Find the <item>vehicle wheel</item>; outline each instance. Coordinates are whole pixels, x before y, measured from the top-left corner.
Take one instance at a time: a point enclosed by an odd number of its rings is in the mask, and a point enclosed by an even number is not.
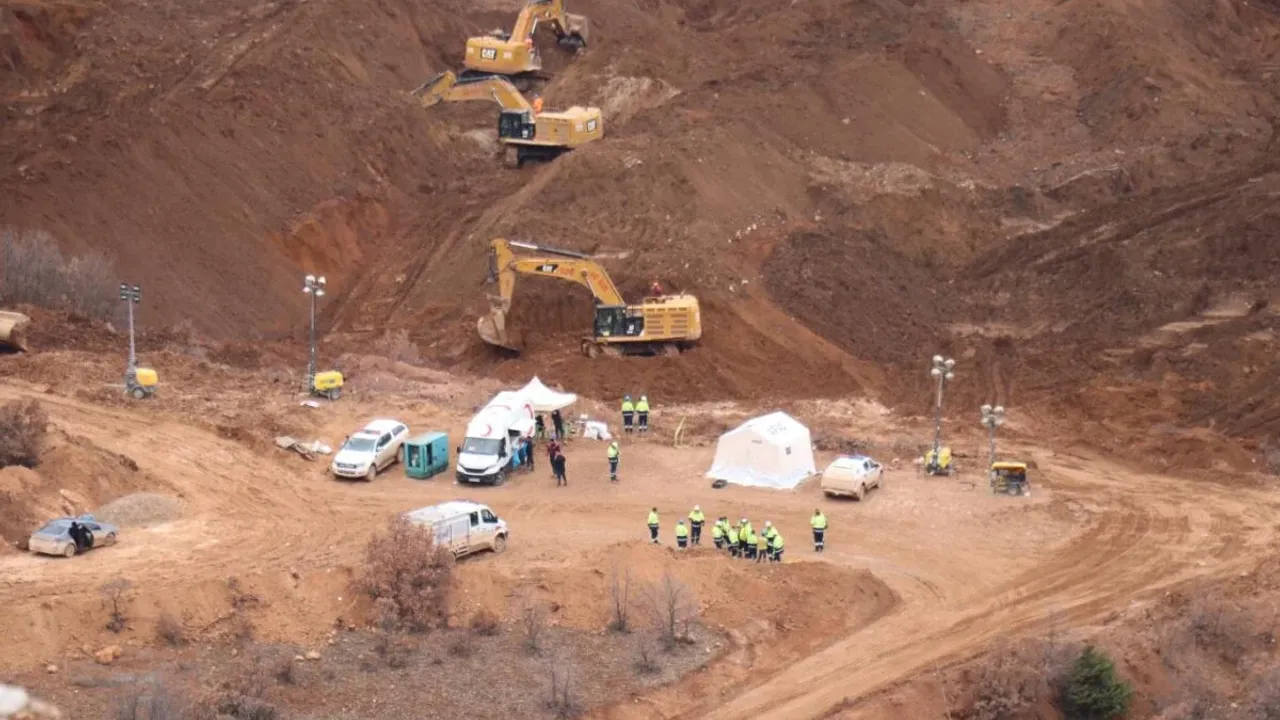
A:
[[[366,481],[371,482],[375,480],[378,472],[378,469],[376,463],[372,463],[369,468],[367,472],[365,477]]]
[[[110,546],[115,545],[117,541],[117,537],[115,533],[109,533],[105,539],[105,545]]]
[[[395,462],[402,464],[404,463],[405,455],[405,447],[406,446],[402,445],[398,448],[395,459]]]
[[[74,543],[70,543],[64,547],[62,555],[67,558],[71,558],[75,556],[77,552],[76,547]]]
[[[140,400],[145,398],[146,394],[145,390],[140,387],[136,387],[131,390],[130,394],[134,398]]]
[[[499,554],[505,551],[506,545],[506,536],[497,536],[494,541],[493,546],[493,551],[495,554]]]
[[[493,486],[496,487],[502,486],[506,480],[506,471],[504,470],[499,472],[494,476]]]

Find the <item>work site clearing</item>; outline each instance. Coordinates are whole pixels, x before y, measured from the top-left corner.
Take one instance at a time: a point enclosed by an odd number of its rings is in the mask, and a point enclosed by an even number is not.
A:
[[[1273,0],[679,0],[435,3],[336,0],[116,1],[11,0],[0,4],[0,457],[0,679],[76,718],[946,718],[1280,718],[1276,477],[1279,473],[1280,6]],[[564,418],[604,423],[620,447],[618,483],[609,482],[608,442],[576,435],[564,443],[568,486],[557,487],[540,441],[533,472],[511,471],[498,486],[454,482],[468,421],[495,396],[537,379],[576,398]],[[711,482],[720,437],[776,410],[807,426],[818,474],[838,456],[871,457],[885,472],[858,500],[826,496],[817,474],[782,490]],[[445,471],[418,480],[398,461],[362,480],[337,480],[328,468],[345,439],[377,417],[448,436]],[[475,501],[506,523],[505,547],[452,561],[398,515],[455,500]],[[29,536],[49,519],[88,514],[119,529],[116,543],[55,558],[26,551]],[[712,548],[709,525],[720,517],[772,523],[786,542],[781,563],[753,563]],[[1028,495],[991,493],[991,458],[1027,465]],[[698,505],[708,518],[700,546],[677,549],[675,523]],[[622,433],[623,396],[651,403],[649,433]],[[956,472],[926,474],[940,396],[941,439]],[[126,376],[129,305],[136,314],[138,369]],[[811,543],[815,509],[829,521],[822,554]],[[315,309],[315,382],[308,371],[310,310]],[[648,514],[657,508],[660,543],[649,543]],[[15,694],[0,686],[0,717]]]

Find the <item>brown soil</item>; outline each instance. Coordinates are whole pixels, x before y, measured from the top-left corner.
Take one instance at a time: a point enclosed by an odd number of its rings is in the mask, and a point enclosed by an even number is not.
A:
[[[1188,578],[1235,573],[1269,550],[1265,489],[1280,470],[1276,330],[1280,173],[1280,9],[1274,1],[887,0],[571,2],[593,22],[592,47],[578,57],[548,51],[547,106],[593,103],[606,111],[607,138],[548,163],[511,172],[496,161],[493,109],[480,102],[420,109],[407,91],[458,60],[466,37],[510,21],[511,6],[307,0],[95,4],[23,0],[0,5],[0,214],[6,225],[51,231],[69,252],[105,251],[124,280],[144,286],[138,352],[161,372],[161,394],[141,407],[120,393],[125,337],[115,328],[33,309],[32,354],[0,356],[0,398],[36,396],[51,407],[57,443],[40,469],[3,472],[5,538],[61,506],[64,488],[87,508],[138,492],[183,498],[183,511],[91,564],[55,565],[7,554],[3,630],[16,666],[62,657],[71,631],[99,643],[95,586],[123,572],[138,582],[142,619],[180,605],[203,625],[225,612],[225,579],[233,574],[271,601],[256,619],[268,639],[304,642],[353,608],[345,589],[363,537],[388,513],[456,493],[448,483],[351,489],[270,443],[276,433],[336,440],[373,414],[401,413],[415,425],[456,429],[493,390],[537,376],[584,396],[584,408],[614,408],[620,393],[647,393],[670,425],[688,418],[695,445],[752,411],[802,408],[823,448],[866,448],[901,461],[882,499],[833,512],[861,545],[823,560],[875,573],[903,603],[869,630],[830,637],[797,630],[795,663],[753,674],[760,640],[737,642],[732,659],[608,711],[611,718],[767,712],[809,718],[974,650],[1056,608],[1078,625]],[[600,549],[634,539],[638,519],[655,500],[670,514],[701,500],[780,518],[798,548],[815,488],[780,497],[732,489],[710,497],[700,479],[711,447],[669,448],[666,435],[628,449],[624,486],[577,485],[569,502],[530,482],[485,495],[529,532],[530,541],[499,560],[488,593],[497,598],[539,567],[566,587],[601,569]],[[704,340],[679,358],[587,360],[577,352],[592,306],[581,288],[521,279],[513,318],[528,343],[517,358],[480,343],[474,324],[485,308],[486,243],[498,234],[596,254],[630,298],[654,280],[703,300]],[[937,352],[959,362],[947,395],[947,435],[972,470],[984,454],[975,408],[993,400],[1009,408],[1005,451],[1035,459],[1051,492],[1014,509],[955,484],[916,483],[908,464],[925,436],[932,394],[926,363]],[[330,279],[320,312],[322,362],[348,373],[350,395],[335,407],[300,407],[307,307],[299,276],[312,271]],[[586,449],[569,471],[599,475],[604,458]],[[781,586],[827,582],[801,569]]]

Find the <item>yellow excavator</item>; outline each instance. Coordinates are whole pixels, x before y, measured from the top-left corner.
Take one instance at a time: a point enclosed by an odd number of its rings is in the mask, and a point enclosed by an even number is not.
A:
[[[589,24],[586,17],[565,12],[564,0],[529,0],[520,12],[512,31],[495,30],[485,36],[469,38],[466,44],[463,76],[475,73],[486,75],[496,74],[506,76],[519,86],[528,87],[533,79],[545,79],[541,75],[542,62],[533,38],[539,23],[546,23],[554,32],[560,47],[576,52],[586,46],[589,33]]]
[[[519,168],[528,160],[550,160],[562,153],[603,137],[603,125],[600,108],[575,106],[561,112],[537,112],[510,81],[498,75],[473,76],[462,80],[451,71],[445,71],[412,92],[425,109],[441,102],[488,100],[497,102],[501,109],[498,126],[498,139],[504,146],[507,165]]]
[[[517,274],[557,278],[583,285],[592,292],[596,304],[593,336],[582,339],[582,350],[588,357],[632,355],[677,355],[701,337],[700,307],[697,298],[688,294],[665,295],[644,298],[639,305],[628,305],[605,270],[586,254],[497,238],[491,241],[488,282],[498,282],[498,294],[493,298],[490,314],[478,320],[478,331],[482,339],[489,344],[518,351],[521,343],[506,326]],[[530,251],[538,255],[516,257],[514,248]]]

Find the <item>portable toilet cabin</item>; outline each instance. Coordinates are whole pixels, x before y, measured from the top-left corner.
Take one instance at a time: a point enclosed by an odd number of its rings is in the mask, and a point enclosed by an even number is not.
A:
[[[437,431],[423,434],[405,441],[404,462],[407,476],[416,479],[427,479],[448,469],[449,463],[448,437],[446,433]]]

